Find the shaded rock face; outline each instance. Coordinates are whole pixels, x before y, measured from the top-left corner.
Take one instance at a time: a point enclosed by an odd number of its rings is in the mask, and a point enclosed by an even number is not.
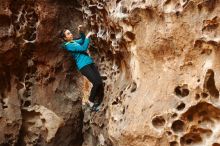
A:
[[[58,31],[66,26],[75,31],[75,26],[82,23],[81,12],[73,8],[78,5],[76,1],[72,2],[65,1],[61,2],[57,1],[43,0],[36,1],[30,0],[1,0],[0,11],[0,101],[0,145],[16,145],[20,146],[24,145],[31,146],[35,145],[48,146],[69,146],[67,145],[76,146],[81,145],[82,141],[82,121],[83,115],[81,105],[81,97],[82,93],[78,87],[82,84],[78,78],[80,77],[75,68],[74,63],[69,55],[59,47],[60,41],[58,38]]]
[[[220,38],[219,19],[220,5],[219,0],[166,0],[160,1],[150,0],[146,1],[128,0],[84,0],[80,2],[68,0],[59,1],[45,0],[25,0],[18,1],[1,0],[0,11],[0,97],[0,126],[0,144],[5,145],[37,145],[64,146],[69,145],[100,146],[220,146],[219,119],[219,89],[220,85],[219,78]],[[87,80],[83,80],[78,73],[70,56],[59,47],[60,42],[57,38],[58,30],[67,26],[75,33],[77,25],[82,23],[83,19],[88,24],[88,28],[98,33],[97,37],[92,40],[93,44],[90,51],[100,71],[105,84],[105,98],[99,112],[95,113],[90,113],[89,109],[85,108],[82,122],[81,97],[88,94],[91,85]],[[83,143],[81,129],[83,133]]]
[[[160,1],[150,0],[146,1],[126,0],[99,1],[93,0],[84,0],[84,5],[82,9],[84,16],[92,30],[97,32],[97,38],[95,44],[99,53],[94,51],[94,56],[98,56],[96,59],[105,83],[105,100],[100,112],[90,115],[85,112],[84,123],[84,146],[98,145],[137,146],[212,146],[220,145],[219,120],[219,86],[220,88],[219,71],[220,28],[219,26],[220,20],[219,16],[220,8],[220,3],[216,0],[166,0]]]

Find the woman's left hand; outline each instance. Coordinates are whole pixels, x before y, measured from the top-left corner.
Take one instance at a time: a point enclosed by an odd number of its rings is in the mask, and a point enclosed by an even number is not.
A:
[[[86,38],[89,38],[90,36],[96,34],[94,32],[90,31],[86,36]]]

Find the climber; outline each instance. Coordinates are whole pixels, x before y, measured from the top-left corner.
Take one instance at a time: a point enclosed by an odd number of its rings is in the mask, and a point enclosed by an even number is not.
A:
[[[90,41],[90,37],[95,34],[93,32],[89,32],[85,37],[85,35],[82,29],[83,27],[81,24],[78,28],[78,30],[80,34],[80,39],[73,39],[73,34],[67,29],[62,30],[60,33],[60,37],[63,39],[64,43],[62,44],[62,48],[66,49],[69,53],[70,52],[76,63],[77,68],[81,73],[83,75],[93,84],[92,90],[91,88],[88,104],[91,106],[91,111],[98,111],[99,106],[101,103],[103,99],[104,93],[104,86],[99,72],[93,60],[89,54],[87,53]]]

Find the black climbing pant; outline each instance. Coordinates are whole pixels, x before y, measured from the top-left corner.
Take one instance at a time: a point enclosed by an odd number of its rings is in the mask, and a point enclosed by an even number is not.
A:
[[[81,69],[80,70],[80,71],[83,75],[87,77],[87,78],[93,85],[93,86],[90,92],[89,101],[99,103],[99,105],[102,101],[104,96],[104,86],[102,80],[102,79],[98,70],[94,63],[90,64],[89,64],[85,66]]]

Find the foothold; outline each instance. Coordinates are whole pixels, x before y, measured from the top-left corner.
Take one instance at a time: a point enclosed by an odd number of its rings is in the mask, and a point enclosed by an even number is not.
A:
[[[33,86],[33,83],[28,81],[26,82],[25,83],[26,88]]]
[[[200,99],[200,95],[198,94],[196,94],[195,99],[198,100]]]
[[[122,96],[123,92],[124,91],[120,91],[119,96]]]
[[[203,88],[209,92],[212,97],[219,98],[219,92],[215,85],[214,72],[212,69],[208,69],[207,73],[206,71],[206,76],[205,76]]]
[[[21,105],[23,105],[24,101],[25,100],[21,99]]]
[[[153,118],[152,123],[155,128],[162,128],[160,127],[164,126],[166,121],[165,120],[162,116],[157,116]]]
[[[103,55],[101,58],[101,62],[105,61],[105,57]]]
[[[116,3],[116,4],[120,2],[122,0],[117,0]]]
[[[177,113],[173,113],[171,117],[174,118],[175,118],[179,115]]]
[[[132,82],[131,91],[131,93],[135,91],[136,91],[137,86],[136,82]]]
[[[117,105],[119,103],[119,99],[117,97],[116,100],[112,102],[112,105]]]
[[[188,88],[186,84],[182,85],[184,86],[177,86],[174,91],[176,95],[180,97],[184,97],[189,95],[189,90],[186,88]]]
[[[5,109],[9,107],[7,105],[3,105],[2,108]]]
[[[193,120],[193,115],[189,114],[187,117],[187,120],[190,122],[194,121]]]
[[[121,12],[124,13],[128,13],[128,11],[126,7],[122,6],[121,8]]]
[[[4,146],[9,146],[13,145],[14,138],[13,134],[4,134],[5,141],[6,141],[8,142],[0,145]]]
[[[197,5],[199,10],[202,10],[204,8],[208,10],[209,12],[213,11],[217,4],[216,5],[217,1],[218,0],[206,0],[208,1],[203,1],[201,2]]]
[[[191,107],[183,114],[182,114],[181,118],[182,118],[187,121],[190,122],[203,123],[203,122],[213,124],[213,119],[218,119],[220,112],[220,110],[216,107],[211,104],[210,104],[206,102],[200,102],[195,105]]]
[[[20,82],[18,82],[16,88],[18,90],[22,89],[23,87],[24,89],[24,84],[23,84]]]
[[[209,97],[208,96],[208,94],[204,92],[202,93],[201,94],[203,98]]]
[[[124,38],[125,40],[129,42],[133,41],[135,38],[135,34],[131,32],[127,31],[126,33],[125,31]]]
[[[191,139],[187,139],[186,142],[186,144],[191,144],[193,140]]]
[[[23,94],[24,97],[27,98],[31,96],[31,92],[27,90],[25,90]]]
[[[24,102],[24,107],[29,107],[31,104],[31,102],[27,100],[27,101]]]
[[[171,131],[166,131],[167,135],[170,135],[168,136],[172,135],[172,132]]]
[[[122,114],[125,114],[125,107],[123,107],[123,109]]]
[[[102,76],[102,78],[103,80],[107,80],[107,76]]]
[[[201,53],[201,54],[205,54],[209,55],[213,52],[212,51],[211,49],[203,49]]]
[[[193,133],[189,133],[187,134],[182,137],[181,137],[180,141],[181,145],[186,145],[184,144],[189,145],[190,145],[202,142],[202,137],[201,137],[199,132],[195,133],[191,132]]]
[[[208,114],[206,110],[203,110],[199,112],[198,115],[201,116],[208,116]]]
[[[42,123],[46,123],[46,121],[43,117],[43,119],[41,119]]]
[[[179,110],[179,111],[184,109],[185,107],[185,102],[184,104],[183,102],[179,104],[176,109]]]
[[[216,16],[210,20],[203,20],[203,26],[202,31],[207,30],[207,31],[218,28],[219,24],[218,21],[218,17]]]
[[[8,108],[8,107],[5,102],[1,97],[0,100],[0,101],[2,105],[3,110],[4,109]]]
[[[175,120],[177,121],[174,121],[171,127],[171,129],[175,132],[183,132],[184,128],[184,124],[185,125],[183,121],[179,120]]]
[[[171,143],[170,141],[170,146],[178,146],[178,143],[176,141],[172,141]]]
[[[116,38],[116,35],[113,33],[110,34],[110,39],[112,40]]]

